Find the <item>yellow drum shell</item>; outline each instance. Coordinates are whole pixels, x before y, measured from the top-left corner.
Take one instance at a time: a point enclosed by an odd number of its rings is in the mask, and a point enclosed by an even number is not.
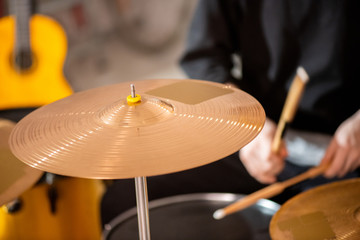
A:
[[[27,239],[46,240],[50,239],[54,240],[61,239],[84,239],[88,240],[95,239],[97,240],[101,238],[101,228],[99,206],[100,200],[103,190],[103,183],[99,180],[76,178],[66,178],[57,179],[53,185],[57,190],[56,210],[54,214],[50,211],[50,201],[47,194],[50,185],[43,183],[38,185],[28,190],[21,196],[22,204],[21,208],[18,212],[12,213],[8,213],[4,205],[0,210],[0,239]]]

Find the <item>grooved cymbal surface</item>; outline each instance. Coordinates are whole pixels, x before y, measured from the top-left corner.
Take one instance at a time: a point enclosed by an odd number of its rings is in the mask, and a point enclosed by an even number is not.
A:
[[[0,206],[4,204],[8,203],[21,195],[25,191],[31,187],[35,182],[39,180],[43,172],[36,169],[30,167],[22,162],[13,155],[10,150],[8,143],[9,137],[12,130],[15,126],[15,123],[9,120],[0,118],[0,184]]]
[[[326,184],[309,190],[298,195],[287,201],[273,217],[270,224],[270,234],[273,240],[279,239],[300,240],[331,239],[350,239],[355,240],[360,239],[360,177],[355,179],[345,180]]]
[[[157,175],[181,171],[211,163],[235,152],[256,137],[262,128],[265,120],[264,110],[257,100],[243,91],[221,84],[199,80],[154,79],[134,82],[136,93],[142,96],[141,102],[134,104],[128,104],[126,99],[130,92],[130,83],[121,83],[80,92],[40,108],[23,118],[16,126],[10,137],[10,147],[14,154],[25,163],[37,169],[62,175],[88,178],[115,179]]]

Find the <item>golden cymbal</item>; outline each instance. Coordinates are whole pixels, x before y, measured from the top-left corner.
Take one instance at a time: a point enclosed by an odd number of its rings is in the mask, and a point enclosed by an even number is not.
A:
[[[20,195],[34,184],[41,177],[42,171],[32,168],[17,159],[11,152],[8,143],[9,138],[11,130],[15,127],[15,123],[9,120],[4,119],[0,119],[0,185],[0,206],[9,202],[13,200]]]
[[[213,162],[235,152],[254,138],[262,128],[265,120],[265,113],[260,104],[250,95],[240,90],[222,84],[198,80],[182,80],[157,79],[134,82],[136,93],[141,96],[141,101],[137,103],[128,102],[127,97],[130,93],[130,82],[101,87],[73,94],[73,95],[40,108],[23,118],[16,126],[10,138],[10,146],[14,154],[25,163],[41,170],[58,174],[78,177],[108,179],[131,178],[141,176],[150,176],[181,171]]]
[[[273,240],[280,240],[284,239],[289,240],[342,239],[360,239],[360,178],[345,180],[328,184],[311,189],[298,195],[287,201],[273,217],[270,224],[270,234]]]

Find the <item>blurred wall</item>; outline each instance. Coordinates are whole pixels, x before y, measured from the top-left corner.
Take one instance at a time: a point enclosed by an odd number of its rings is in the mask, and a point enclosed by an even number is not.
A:
[[[78,91],[103,85],[126,81],[140,80],[152,78],[181,78],[186,77],[177,65],[177,61],[182,52],[187,29],[192,15],[196,0],[82,0],[37,0],[37,12],[51,16],[57,20],[66,31],[68,39],[68,54],[64,69],[66,77],[74,90]]]

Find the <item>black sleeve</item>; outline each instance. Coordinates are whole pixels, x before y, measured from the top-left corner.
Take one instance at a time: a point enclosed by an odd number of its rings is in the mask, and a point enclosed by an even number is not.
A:
[[[234,49],[232,45],[231,29],[227,12],[228,6],[227,1],[219,0],[199,0],[189,31],[187,41],[187,45],[183,56],[180,61],[181,66],[189,78],[207,80],[218,82],[226,82],[233,81],[233,77],[231,75],[231,70],[233,65],[232,60],[232,53],[234,53]]]

